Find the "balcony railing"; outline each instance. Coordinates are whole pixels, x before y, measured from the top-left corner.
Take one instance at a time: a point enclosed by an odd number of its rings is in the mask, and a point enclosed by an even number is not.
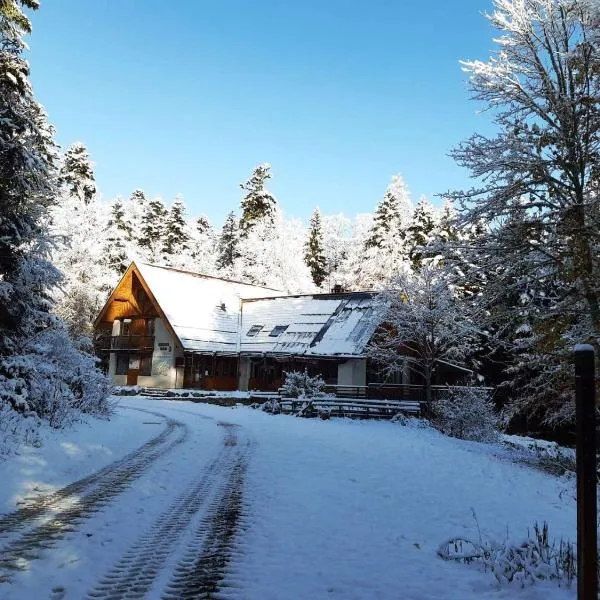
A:
[[[154,347],[154,336],[140,335],[132,334],[134,335],[122,335],[112,336],[110,342],[110,350],[139,350],[152,351]]]

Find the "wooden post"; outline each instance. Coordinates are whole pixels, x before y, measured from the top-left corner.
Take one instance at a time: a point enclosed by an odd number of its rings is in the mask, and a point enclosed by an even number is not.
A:
[[[576,411],[576,428],[577,438],[576,445],[577,495],[577,575],[578,581],[577,600],[597,600],[598,579],[597,574],[597,512],[596,429],[595,419],[596,413],[595,390],[595,358],[593,345],[582,344],[575,346]]]

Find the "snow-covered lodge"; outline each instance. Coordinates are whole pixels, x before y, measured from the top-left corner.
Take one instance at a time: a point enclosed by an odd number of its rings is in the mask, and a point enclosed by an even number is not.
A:
[[[376,327],[373,294],[368,292],[337,293],[312,295],[284,295],[276,290],[174,269],[132,262],[95,321],[98,347],[108,355],[108,372],[115,384],[168,388],[198,388],[218,390],[277,390],[281,384],[283,371],[307,368],[309,372],[320,373],[328,384],[363,386],[367,384],[367,362],[365,348]]]

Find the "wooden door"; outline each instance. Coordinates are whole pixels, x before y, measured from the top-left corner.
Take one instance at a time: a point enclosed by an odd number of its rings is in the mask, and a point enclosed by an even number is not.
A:
[[[137,385],[139,372],[139,369],[129,369],[127,373],[127,381],[126,385],[131,386],[133,386]]]

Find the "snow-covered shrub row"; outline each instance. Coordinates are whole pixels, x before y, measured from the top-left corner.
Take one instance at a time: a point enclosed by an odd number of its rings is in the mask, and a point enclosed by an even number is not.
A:
[[[426,419],[412,416],[401,413],[397,413],[390,421],[407,427],[418,429],[427,429],[433,427],[430,421]]]
[[[555,475],[562,476],[568,474],[574,474],[576,469],[576,458],[574,449],[563,447],[555,442],[511,435],[502,435],[502,444],[516,455],[516,460],[523,462]]]
[[[449,436],[468,440],[489,442],[499,440],[500,418],[491,399],[490,391],[486,389],[468,386],[470,387],[449,387],[433,405],[432,410],[433,415],[432,422],[437,429]]]
[[[501,542],[485,538],[479,533],[479,539],[475,540],[459,537],[450,539],[441,544],[438,549],[438,554],[442,559],[468,563],[476,562],[492,574],[500,585],[519,583],[522,587],[540,580],[554,580],[560,585],[570,585],[576,574],[576,560],[573,546],[570,542],[562,540],[550,542],[547,523],[545,521],[541,527],[535,522],[532,536],[529,531],[527,537],[521,544],[511,544],[508,539]]]
[[[284,372],[285,378],[284,382],[281,388],[281,396],[287,398],[326,398],[328,395],[324,390],[326,384],[320,375],[310,376],[306,370],[302,371],[288,371]]]

